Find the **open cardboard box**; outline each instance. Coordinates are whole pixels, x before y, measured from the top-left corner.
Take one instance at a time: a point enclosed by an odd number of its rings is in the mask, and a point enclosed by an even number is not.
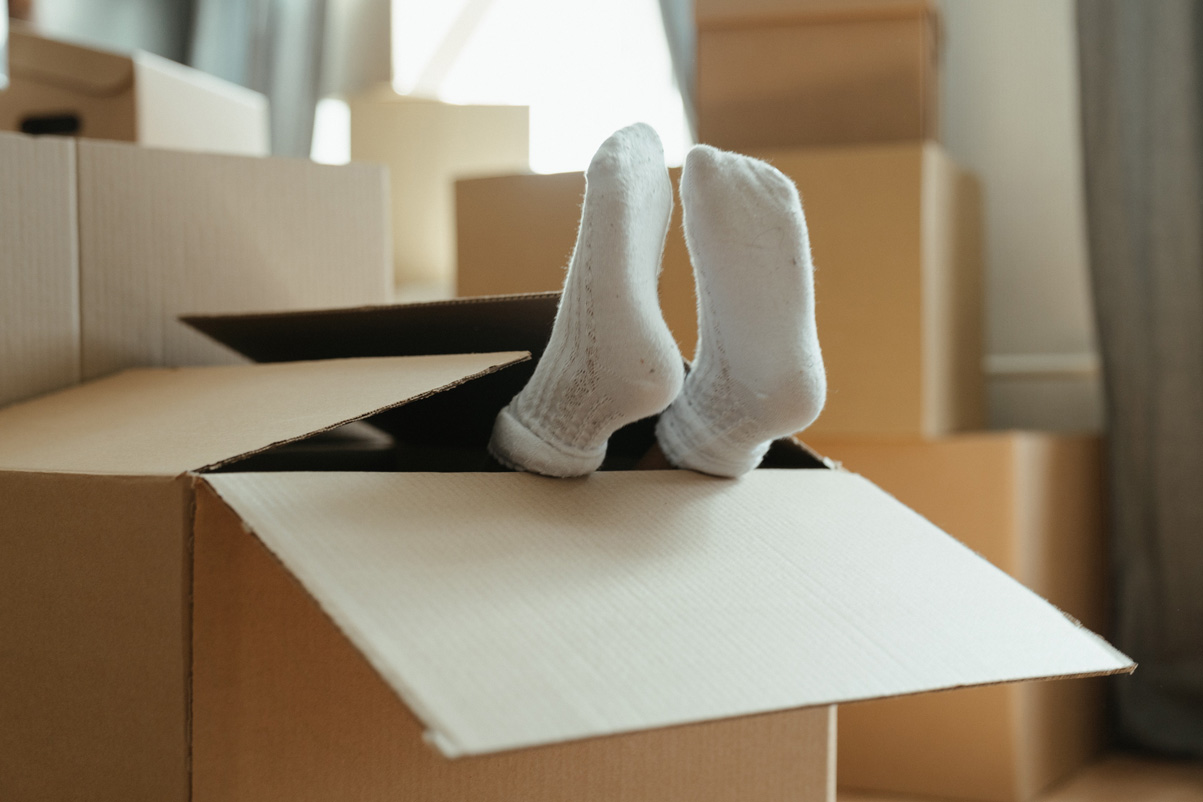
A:
[[[577,481],[486,469],[484,442],[493,415],[530,373],[527,352],[473,353],[525,341],[551,321],[519,316],[554,306],[554,295],[363,310],[364,330],[414,331],[413,318],[426,319],[422,337],[374,345],[404,353],[462,348],[470,352],[131,371],[0,411],[0,633],[0,756],[0,799],[175,799],[646,800],[832,800],[833,703],[1032,678],[1130,671],[1132,661],[859,476],[833,468],[793,440],[778,441],[762,469],[733,482],[684,471],[604,471]],[[291,470],[256,471],[250,458],[350,421],[369,417],[394,438],[392,471],[329,470],[320,448],[297,453]],[[651,445],[646,422],[615,438],[615,460]],[[243,319],[247,327],[269,329],[323,318],[319,313]],[[358,329],[353,312],[330,312],[325,330]]]

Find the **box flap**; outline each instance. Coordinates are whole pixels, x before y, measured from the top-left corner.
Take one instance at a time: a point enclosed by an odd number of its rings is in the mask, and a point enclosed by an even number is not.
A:
[[[223,474],[206,479],[294,575],[428,727],[431,740],[448,756],[486,753],[558,741],[784,709],[1011,680],[1128,671],[1132,661],[866,480],[845,472],[760,470],[734,482],[683,471],[598,473],[584,480],[551,480],[526,474]]]
[[[10,32],[10,68],[13,77],[57,86],[90,95],[103,96],[119,94],[132,86],[134,75],[134,61],[129,56],[45,37],[24,26],[14,26]]]
[[[558,305],[559,292],[479,297],[436,302],[259,314],[183,316],[182,321],[226,346],[258,362],[272,362],[364,356],[399,356],[464,353],[487,351],[529,351],[537,357],[547,344]]]
[[[112,474],[171,475],[211,467],[411,401],[528,358],[524,352],[423,357],[334,360],[280,364],[132,370],[0,411],[0,469]]]

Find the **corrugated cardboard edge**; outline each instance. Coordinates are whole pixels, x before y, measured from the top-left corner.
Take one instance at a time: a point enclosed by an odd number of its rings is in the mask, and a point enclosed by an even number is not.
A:
[[[547,291],[545,292],[517,293],[472,297],[461,297],[429,301],[395,304],[383,304],[349,307],[324,308],[307,310],[290,310],[239,314],[190,314],[178,316],[180,321],[203,333],[202,329],[195,324],[205,321],[232,318],[244,320],[253,320],[308,316],[339,315],[356,312],[369,312],[399,309],[450,307],[461,306],[475,306],[485,304],[502,303],[532,299],[549,299],[560,295],[560,291]]]
[[[366,419],[382,412],[400,407],[438,394],[462,385],[473,380],[495,373],[501,370],[531,360],[530,352],[522,352],[522,356],[512,360],[491,366],[485,369],[464,377],[452,383],[433,388],[417,395],[329,424],[296,437],[286,438],[261,447],[232,456],[194,469],[189,472],[198,473],[214,470],[246,458],[280,446],[299,441],[320,433],[327,432],[349,423]]]

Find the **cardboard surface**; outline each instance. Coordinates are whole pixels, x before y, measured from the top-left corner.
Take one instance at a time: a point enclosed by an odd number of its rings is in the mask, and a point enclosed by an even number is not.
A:
[[[661,802],[726,802],[730,799],[829,802],[834,780],[834,708],[817,708],[637,733],[620,738],[600,738],[502,754],[447,761],[423,740],[423,726],[277,559],[208,488],[198,492],[195,556],[195,643],[193,743],[193,801],[250,802],[347,799],[422,802],[534,802],[646,800]]]
[[[741,4],[713,0],[699,3],[696,76],[696,103],[699,140],[728,150],[742,150],[936,139],[939,134],[938,20],[935,5],[927,2],[791,2],[767,0]]]
[[[81,299],[84,378],[95,378],[127,367],[237,362],[237,357],[177,322],[180,314],[257,311],[382,303],[392,297],[384,170],[372,165],[327,166],[296,159],[258,159],[208,154],[190,154],[111,143],[82,141],[78,142]]]
[[[761,153],[797,183],[803,199],[816,267],[816,310],[829,390],[827,405],[808,435],[936,435],[985,425],[984,379],[981,370],[982,333],[980,193],[976,181],[933,145],[900,145]],[[463,296],[559,290],[577,232],[584,181],[582,173],[543,176],[512,176],[463,181],[457,184],[459,258],[458,293]],[[681,210],[677,203],[663,258],[660,293],[665,319],[688,358],[696,346],[696,307],[692,270],[681,230]]]
[[[0,134],[0,406],[73,384],[79,380],[80,368],[75,180],[75,152],[70,143],[56,139],[34,139],[18,135]]]
[[[10,87],[0,95],[0,130],[82,136],[181,149],[263,156],[268,152],[268,104],[263,95],[146,52],[122,54],[44,37],[27,26],[15,26],[10,32]]]
[[[524,106],[458,105],[395,94],[390,86],[382,86],[348,97],[351,120],[351,159],[379,163],[389,167],[392,210],[393,251],[397,284],[417,282],[450,285],[455,271],[455,209],[454,188],[455,178],[522,171],[529,165],[529,109]]]
[[[0,470],[41,471],[172,476],[212,466],[348,422],[419,397],[528,357],[524,352],[400,358],[380,358],[161,370],[133,370],[31,402],[0,410]]]
[[[1096,437],[1019,433],[985,433],[928,441],[808,438],[812,446],[864,475],[1094,631],[1108,630],[1101,446]],[[1097,679],[957,690],[946,694],[886,700],[845,707],[841,712],[840,780],[846,787],[937,797],[998,802],[1028,800],[1084,765],[1103,746],[1103,686]]]
[[[167,477],[103,477],[0,472],[0,689],[0,799],[13,802],[28,800],[185,800],[188,786],[187,710],[190,657],[188,600],[191,569],[186,543],[190,526],[188,481]]]
[[[614,472],[571,483],[521,474],[225,474],[206,479],[298,580],[427,726],[431,741],[446,755],[482,754],[580,738],[793,708],[982,683],[1130,670],[1130,660],[860,478],[839,471],[759,471],[733,483],[684,472]]]

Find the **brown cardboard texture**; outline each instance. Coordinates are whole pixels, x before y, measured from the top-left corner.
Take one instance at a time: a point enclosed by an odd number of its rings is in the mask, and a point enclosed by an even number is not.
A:
[[[812,438],[813,446],[877,483],[988,560],[1094,630],[1107,630],[1101,446],[1096,437],[1024,433],[991,433],[960,436],[933,441]],[[1025,802],[1090,761],[1103,745],[1103,686],[1098,680],[989,687],[848,706],[841,711],[840,774],[842,786],[868,790],[991,802]]]
[[[816,268],[817,315],[829,389],[826,409],[808,432],[817,435],[933,435],[982,427],[986,418],[982,370],[982,257],[980,192],[976,180],[952,162],[938,145],[909,144],[761,154],[796,182],[803,198]],[[525,175],[460,181],[457,185],[458,293],[465,296],[560,289],[577,231],[584,184],[583,174]],[[696,307],[692,271],[681,231],[679,203],[664,251],[660,293],[665,317],[687,357],[696,344]]]
[[[15,26],[10,32],[10,86],[0,94],[0,129],[35,134],[79,135],[87,138],[117,140],[158,147],[261,156],[268,154],[268,103],[261,94],[144,51],[120,54],[46,37],[27,27]]]
[[[0,405],[77,383],[80,371],[79,304],[74,148],[67,141],[0,134]]]
[[[0,406],[128,367],[233,362],[238,357],[177,322],[180,313],[278,310],[387,302],[393,296],[384,168],[368,165],[325,166],[297,159],[268,159],[162,150],[126,144],[0,133]]]
[[[192,572],[192,480],[185,472],[270,447],[425,394],[513,360],[515,355],[469,355],[433,358],[341,360],[318,363],[132,371],[0,411],[0,626],[4,647],[0,652],[0,798],[7,800],[52,799],[189,799]]]
[[[939,21],[934,3],[895,0],[842,2],[791,2],[768,0],[737,4],[724,0],[698,0],[697,10],[696,108],[699,140],[726,149],[740,150],[913,141],[939,137]]]
[[[529,109],[524,106],[457,105],[396,94],[390,86],[380,86],[347,98],[351,116],[351,159],[379,163],[389,167],[395,276],[399,285],[414,284],[449,286],[453,281],[455,261],[455,236],[454,181],[460,177],[507,173],[527,169],[529,161]]]
[[[0,630],[6,633],[0,721],[0,797],[49,797],[241,799],[506,799],[832,799],[831,703],[967,685],[1131,670],[1126,657],[864,479],[826,466],[791,441],[778,442],[768,468],[732,482],[681,471],[606,471],[572,482],[486,468],[470,473],[429,469],[432,438],[483,453],[489,423],[513,390],[493,380],[530,374],[524,353],[358,358],[248,366],[133,371],[0,412],[0,500],[18,527],[0,538]],[[388,407],[398,455],[390,472],[328,471],[320,450],[296,455],[291,471],[255,471],[256,452]],[[478,303],[445,304],[446,318],[473,319]],[[651,431],[634,426],[647,448]]]

